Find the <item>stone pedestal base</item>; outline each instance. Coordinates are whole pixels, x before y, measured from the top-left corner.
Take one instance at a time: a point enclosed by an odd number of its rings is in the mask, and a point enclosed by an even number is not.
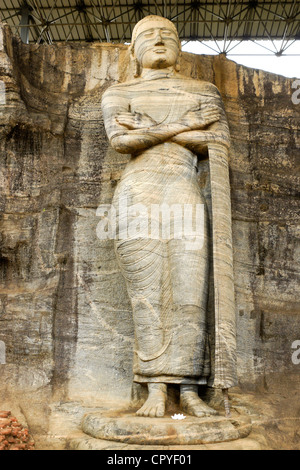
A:
[[[152,445],[192,445],[213,443],[236,440],[246,437],[250,434],[252,427],[250,417],[241,417],[227,418],[221,417],[199,418],[188,416],[183,420],[173,420],[170,415],[163,418],[152,418],[138,417],[133,413],[122,411],[115,412],[106,412],[92,413],[85,415],[82,421],[82,430],[87,434],[95,438],[131,444]]]

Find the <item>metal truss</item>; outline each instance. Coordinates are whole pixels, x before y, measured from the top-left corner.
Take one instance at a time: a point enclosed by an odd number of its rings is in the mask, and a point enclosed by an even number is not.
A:
[[[210,42],[215,53],[230,53],[237,45],[246,40],[252,41],[264,48],[264,54],[288,55],[290,46],[300,39],[300,0],[277,1],[263,0],[242,1],[238,0],[181,0],[177,1],[173,0],[0,0],[0,20],[9,24],[15,33],[20,34],[23,43],[51,44],[55,42],[130,42],[133,26],[142,18],[150,14],[165,16],[174,22],[184,43],[191,41]],[[268,40],[267,46],[261,40]]]

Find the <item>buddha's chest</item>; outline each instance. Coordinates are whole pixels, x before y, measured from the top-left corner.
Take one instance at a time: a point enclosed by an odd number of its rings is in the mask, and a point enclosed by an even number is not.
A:
[[[156,87],[146,88],[133,96],[130,102],[131,112],[136,112],[146,114],[156,121],[158,124],[165,123],[176,122],[186,113],[191,110],[200,106],[200,100],[199,95],[187,92],[181,89],[169,86],[163,86],[159,85]]]

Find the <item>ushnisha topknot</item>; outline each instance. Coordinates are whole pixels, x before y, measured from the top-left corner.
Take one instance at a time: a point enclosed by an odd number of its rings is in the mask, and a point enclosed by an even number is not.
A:
[[[167,18],[156,15],[148,15],[138,22],[135,26],[132,33],[132,36],[130,48],[133,50],[136,39],[138,35],[141,31],[139,30],[148,29],[152,21],[153,23],[160,22],[165,22],[168,26],[176,35],[178,39],[179,44],[180,42],[178,32],[174,24],[168,19]]]

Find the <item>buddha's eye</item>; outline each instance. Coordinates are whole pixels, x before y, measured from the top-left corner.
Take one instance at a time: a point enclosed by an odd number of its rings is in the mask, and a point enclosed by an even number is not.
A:
[[[153,30],[150,30],[144,33],[145,38],[146,37],[152,37],[154,32]]]

